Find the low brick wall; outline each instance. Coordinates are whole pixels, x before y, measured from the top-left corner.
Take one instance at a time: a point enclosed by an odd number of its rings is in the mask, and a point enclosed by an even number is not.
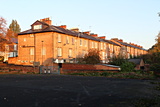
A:
[[[119,72],[120,70],[120,68],[116,66],[114,66],[103,64],[92,65],[90,64],[81,64],[65,63],[61,64],[63,65],[55,63],[51,65],[56,66],[61,66],[60,69],[60,74],[78,73],[82,73],[82,72],[86,73],[91,72]],[[28,65],[22,65],[6,64],[0,64],[0,67],[9,67],[7,68],[11,70],[8,71],[12,72],[27,73],[39,73],[40,67],[36,67]]]
[[[63,74],[74,73],[78,73],[85,72],[83,73],[94,72],[119,72],[120,70],[120,68],[115,66],[110,66],[98,64],[97,65],[85,64],[76,64],[64,63],[63,65],[62,63],[62,67],[60,73]]]
[[[11,72],[10,73],[14,72],[23,73],[34,73],[32,72],[37,73],[39,73],[39,67],[37,67],[26,65],[19,65],[5,64],[0,64],[0,67],[4,68],[2,67],[9,68],[7,69]]]

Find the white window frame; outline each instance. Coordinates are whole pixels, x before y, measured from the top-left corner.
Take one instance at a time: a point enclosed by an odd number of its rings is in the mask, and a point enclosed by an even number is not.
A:
[[[84,40],[84,46],[87,47],[87,40]]]
[[[97,42],[95,42],[95,48],[97,48]]]
[[[57,56],[60,57],[62,56],[62,48],[57,48]]]
[[[42,29],[42,25],[34,25],[33,28],[35,30]]]
[[[42,29],[42,25],[34,25],[33,28],[35,30]]]
[[[104,49],[106,49],[106,43],[104,43]]]
[[[102,59],[105,59],[105,52],[102,52]]]
[[[46,48],[44,46],[41,50],[41,55],[46,55]]]
[[[82,46],[82,39],[80,39],[80,46]]]
[[[30,48],[30,55],[34,55],[34,48]]]
[[[61,36],[62,35],[58,34],[58,43],[62,42],[61,41]]]
[[[72,45],[76,44],[75,43],[75,39],[76,38],[72,37]]]
[[[24,38],[24,42],[26,42],[26,38]]]
[[[69,51],[69,55],[68,53],[69,57],[72,57],[72,49],[70,47]]]
[[[82,52],[82,57],[84,57],[86,53],[86,51],[84,49]]]
[[[14,45],[14,50],[17,50],[17,44]]]
[[[69,44],[69,36],[66,36],[66,44]]]
[[[92,40],[91,44],[92,42],[92,48],[94,48],[94,42]]]
[[[101,41],[101,49],[103,49],[103,43]]]

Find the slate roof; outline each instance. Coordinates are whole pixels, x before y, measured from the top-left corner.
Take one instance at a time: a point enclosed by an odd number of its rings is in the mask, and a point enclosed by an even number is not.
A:
[[[16,38],[10,38],[10,42],[17,43],[18,43],[18,39]]]
[[[0,36],[0,43],[12,44],[10,43],[13,43],[9,41],[3,37]]]
[[[48,27],[44,29],[36,30],[34,30],[30,29],[19,33],[18,35],[31,34],[35,33],[50,32],[58,32],[59,33],[71,35],[77,37],[91,39],[89,40],[102,41],[99,39],[89,35],[82,32],[78,32],[66,29],[62,28],[58,26],[50,25],[48,25]],[[41,23],[44,24],[44,22]],[[40,20],[39,22],[41,22]]]
[[[136,65],[140,65],[140,63],[142,59],[130,59],[127,61],[135,63]]]
[[[131,47],[143,50],[147,51],[146,50],[146,49],[138,47],[139,46],[136,46],[123,42],[117,40],[115,41],[125,46]]]
[[[109,40],[106,40],[104,41],[110,44],[117,45],[115,46],[120,46],[120,45],[116,43]]]
[[[18,35],[31,34],[35,33],[50,32],[57,32],[59,33],[71,35],[77,37],[84,38],[96,41],[106,42],[117,46],[121,46],[120,45],[116,43],[109,40],[107,40],[101,39],[97,37],[94,37],[85,33],[81,32],[78,32],[63,28],[59,27],[60,26],[48,25],[47,23],[40,21],[37,20],[35,23],[38,22],[44,25],[45,25],[49,26],[44,29],[34,30],[30,29],[19,33]],[[122,45],[131,47],[143,50],[147,51],[144,49],[139,47],[126,43],[118,41],[116,41]],[[31,26],[35,24],[33,22],[33,24]]]

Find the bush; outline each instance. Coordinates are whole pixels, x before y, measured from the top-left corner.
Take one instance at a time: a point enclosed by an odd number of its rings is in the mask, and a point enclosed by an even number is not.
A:
[[[160,64],[159,63],[155,63],[151,65],[150,68],[151,71],[160,72]]]
[[[4,60],[4,56],[0,56],[0,62],[3,62]]]
[[[114,65],[119,66],[126,62],[126,58],[125,60],[124,57],[123,57],[119,55],[116,57],[111,58],[111,61],[108,63]]]
[[[85,55],[83,61],[87,64],[96,64],[100,63],[101,57],[100,59],[99,51],[94,49],[92,49],[87,52],[89,53]]]
[[[125,62],[120,65],[122,73],[123,72],[130,72],[134,71],[134,64],[130,62],[127,61]]]

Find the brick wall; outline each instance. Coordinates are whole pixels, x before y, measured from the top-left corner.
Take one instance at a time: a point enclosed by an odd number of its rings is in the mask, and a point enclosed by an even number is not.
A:
[[[61,71],[61,74],[75,73],[86,72],[107,72],[105,71],[110,72],[119,72],[120,70],[120,68],[118,67],[114,67],[103,65],[98,64],[100,65],[96,64],[98,65],[83,64],[70,64],[65,63],[61,65],[63,66],[62,67],[60,73]]]
[[[0,64],[0,68],[4,69],[2,68],[8,69],[9,73],[17,72],[18,73],[34,73],[32,72],[36,73],[39,73],[39,67],[30,66],[26,65],[28,66],[24,65],[18,65],[6,64],[2,64],[4,63]]]
[[[75,73],[88,72],[119,72],[119,67],[106,65],[96,64],[98,65],[84,64],[75,64],[67,63],[63,63],[61,68],[60,69],[60,73],[63,74]],[[32,72],[39,73],[39,69],[41,68],[37,67],[34,68],[34,66],[24,65],[20,65],[4,64],[0,64],[0,67],[9,67],[7,68],[12,70],[10,72],[28,73],[30,72],[30,73]],[[59,64],[55,63],[51,65],[55,66],[59,66]]]

